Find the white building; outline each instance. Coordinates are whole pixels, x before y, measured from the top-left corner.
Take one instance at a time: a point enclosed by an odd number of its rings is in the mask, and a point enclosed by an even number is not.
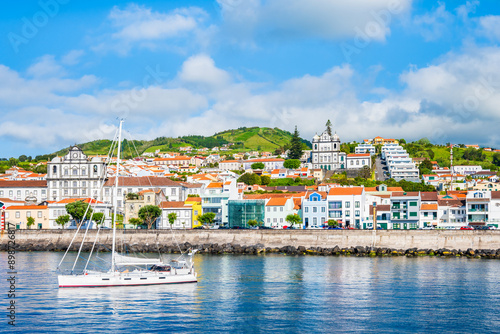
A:
[[[371,144],[359,144],[355,149],[355,154],[361,154],[368,153],[371,155],[375,155],[376,153],[376,148]]]
[[[62,229],[63,227],[56,223],[56,219],[60,216],[68,214],[65,207],[67,204],[72,203],[78,201],[82,201],[90,205],[94,213],[104,213],[104,221],[102,227],[112,228],[111,218],[112,206],[111,204],[100,202],[90,198],[72,198],[70,199],[63,199],[63,200],[48,204],[49,214],[49,229]],[[64,225],[64,229],[69,228],[76,228],[75,222],[71,220],[68,224]],[[93,222],[89,228],[96,228],[95,222]]]
[[[316,135],[313,137],[312,144],[311,163],[313,169],[335,170],[342,169],[346,169],[346,153],[340,151],[341,142],[339,136],[335,133],[334,135],[330,136],[326,130],[320,136]]]
[[[162,214],[161,219],[157,224],[156,229],[192,229],[192,204],[187,204],[181,201],[165,201],[160,204],[160,208],[162,209]],[[168,217],[170,213],[176,213],[176,219],[174,220],[174,224],[170,224]]]
[[[28,197],[35,197],[38,203],[47,200],[47,181],[6,181],[0,180],[0,198],[7,198],[11,200],[20,201],[24,201]]]
[[[256,159],[246,160],[242,161],[242,168],[246,170],[251,169],[251,165],[255,163],[263,163],[265,167],[264,168],[264,169],[269,171],[270,170],[283,168],[284,159],[274,158],[270,158],[272,159]]]
[[[101,200],[99,192],[106,176],[106,163],[104,158],[98,157],[88,158],[79,147],[74,146],[69,148],[69,153],[63,157],[56,157],[47,163],[47,175],[48,199],[55,201],[59,201],[68,198],[79,198],[92,197]]]
[[[348,154],[347,157],[347,169],[360,169],[366,166],[370,168],[371,168],[371,155],[368,153],[362,153],[358,154]]]
[[[296,211],[294,209],[294,203],[293,198],[272,198],[268,199],[265,208],[265,226],[274,228],[281,229],[285,226],[290,227],[292,226],[286,221],[286,217],[291,214],[296,214]],[[294,227],[296,228],[300,226],[296,224]]]
[[[458,166],[453,166],[452,170],[454,174],[458,174],[469,175],[475,174],[483,170],[481,166],[475,165],[469,165],[471,166],[463,165],[456,165]]]
[[[358,228],[362,228],[364,222],[368,220],[369,213],[365,213],[365,194],[364,187],[335,187],[330,189],[327,197],[328,205],[328,219],[334,219],[342,222],[344,227],[347,226]]]

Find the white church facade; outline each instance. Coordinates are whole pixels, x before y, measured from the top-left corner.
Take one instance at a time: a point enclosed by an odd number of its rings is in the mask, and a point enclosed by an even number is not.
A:
[[[347,167],[346,153],[340,151],[341,142],[339,137],[336,133],[331,136],[326,129],[321,135],[315,135],[312,141],[311,164],[314,169],[333,170],[346,169]]]

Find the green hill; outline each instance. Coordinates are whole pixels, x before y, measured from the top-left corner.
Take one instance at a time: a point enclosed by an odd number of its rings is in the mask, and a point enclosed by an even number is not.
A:
[[[273,151],[288,144],[292,136],[290,132],[275,128],[244,127],[220,132],[208,137],[194,135],[178,137],[179,138],[160,137],[150,141],[140,140],[129,141],[125,139],[122,144],[122,149],[125,157],[133,157],[141,154],[145,152],[154,152],[159,149],[162,152],[177,150],[180,146],[191,146],[194,148],[201,148],[206,147],[210,149],[214,147],[219,147],[224,144],[231,143],[235,144],[230,148],[235,151],[250,151],[254,150],[265,151]],[[109,140],[96,140],[94,141],[76,145],[81,147],[87,155],[108,155],[112,142]],[[61,156],[68,153],[69,146],[52,154],[41,156],[37,156],[37,160],[45,160],[57,155]],[[305,149],[311,147],[311,143],[303,139]]]

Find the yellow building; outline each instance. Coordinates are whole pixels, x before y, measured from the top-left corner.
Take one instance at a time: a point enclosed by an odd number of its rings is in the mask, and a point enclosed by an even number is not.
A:
[[[5,230],[9,226],[14,227],[17,229],[27,229],[27,217],[34,217],[34,225],[30,226],[31,229],[49,229],[49,211],[48,206],[38,205],[19,205],[17,206],[12,206],[8,207],[5,211]]]
[[[201,197],[188,197],[185,202],[185,204],[191,204],[193,212],[192,213],[192,224],[193,228],[202,225],[199,221],[199,216],[201,216],[203,212],[202,211]]]

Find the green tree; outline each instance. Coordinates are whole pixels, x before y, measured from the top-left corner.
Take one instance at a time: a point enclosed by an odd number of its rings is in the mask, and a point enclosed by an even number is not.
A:
[[[26,155],[23,155],[19,156],[18,160],[21,162],[25,162],[29,159],[28,158]]]
[[[432,168],[433,168],[432,164],[429,159],[425,159],[419,166],[419,169],[420,175],[430,174],[432,172]]]
[[[398,140],[399,144],[401,145],[405,145],[406,144],[406,140],[402,138]]]
[[[296,214],[290,214],[286,216],[285,220],[291,224],[292,228],[293,228],[294,225],[299,224],[303,221],[302,220],[300,216]]]
[[[140,197],[139,196],[137,193],[129,192],[128,194],[127,192],[126,199],[129,200],[136,200]]]
[[[34,218],[30,216],[30,217],[27,218],[27,225],[28,229],[30,229],[32,225],[36,224],[35,223],[35,219]]]
[[[252,220],[248,220],[247,224],[252,227],[254,227],[258,225],[258,221],[257,220],[251,219]]]
[[[332,136],[332,131],[331,127],[332,125],[330,120],[328,120],[326,124],[326,130],[329,136]]]
[[[500,153],[494,153],[492,156],[492,163],[497,166],[500,166]]]
[[[96,225],[100,225],[103,221],[104,215],[104,213],[100,212],[95,212],[97,213],[93,213],[92,218]]]
[[[258,163],[253,163],[251,166],[252,169],[264,169],[265,167],[264,163],[260,162],[256,162]]]
[[[143,223],[141,219],[137,218],[130,218],[129,220],[129,224],[134,225],[135,225],[137,230],[138,226],[142,224]]]
[[[295,130],[290,141],[290,151],[288,157],[291,159],[299,159],[301,158],[303,153],[302,146],[302,142],[299,136],[299,133],[297,129],[297,126],[295,126]]]
[[[78,225],[82,225],[80,224],[85,220],[89,220],[92,216],[92,210],[89,206],[89,204],[82,201],[74,201],[76,202],[68,203],[65,207],[67,212],[68,212]]]
[[[177,220],[177,214],[173,212],[172,212],[168,214],[168,220],[170,224],[171,230],[173,226],[173,223],[174,225],[176,218]]]
[[[431,149],[427,149],[426,151],[428,154],[430,159],[434,159],[435,154],[433,150]]]
[[[146,205],[139,210],[138,215],[141,220],[147,225],[148,229],[151,229],[157,218],[161,216],[161,210],[158,206],[152,205]]]
[[[64,225],[68,223],[70,219],[70,216],[68,215],[62,215],[58,217],[57,217],[55,221],[58,225],[61,225],[64,230]]]
[[[327,221],[329,227],[337,227],[339,225],[338,221],[331,219],[329,219],[328,222]]]
[[[268,185],[271,181],[271,180],[270,176],[264,175],[263,174],[260,178],[261,180],[261,184],[264,185]]]
[[[252,173],[246,173],[244,174],[238,178],[238,182],[243,182],[248,185],[260,185],[261,183],[261,178],[259,175]]]
[[[283,166],[286,168],[291,169],[295,169],[299,168],[301,164],[300,160],[296,159],[287,159],[286,161],[285,159]]]
[[[209,225],[213,224],[214,220],[216,216],[215,213],[211,212],[208,212],[200,216],[198,220],[203,224],[209,224]]]

